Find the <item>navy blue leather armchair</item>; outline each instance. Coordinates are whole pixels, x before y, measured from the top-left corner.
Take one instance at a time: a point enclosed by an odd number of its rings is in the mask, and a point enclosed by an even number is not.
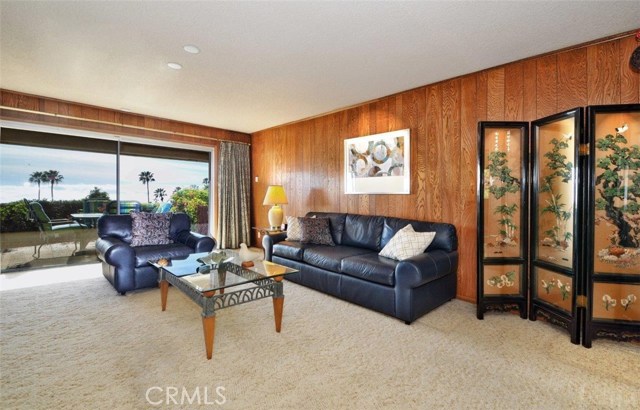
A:
[[[96,248],[99,258],[102,262],[102,270],[104,275],[117,291],[123,295],[128,291],[152,287],[157,287],[158,275],[157,269],[148,264],[148,260],[156,260],[160,258],[167,258],[172,259],[183,258],[193,253],[204,252],[209,252],[217,246],[215,239],[190,231],[190,220],[187,214],[181,213],[172,214],[170,225],[170,237],[173,243],[165,245],[156,245],[132,247],[132,220],[130,215],[104,215],[98,221],[98,234],[99,238],[96,242]]]

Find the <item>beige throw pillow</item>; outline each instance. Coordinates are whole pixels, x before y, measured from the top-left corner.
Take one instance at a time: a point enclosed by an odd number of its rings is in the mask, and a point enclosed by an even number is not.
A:
[[[298,217],[286,216],[287,224],[287,235],[286,240],[291,241],[302,241],[302,230],[301,221],[302,217]],[[315,215],[310,218],[316,218]]]
[[[411,224],[410,223],[396,233],[383,249],[380,251],[379,255],[385,257],[397,260],[403,260],[424,252],[431,243],[435,236],[435,232],[415,232]]]
[[[302,236],[300,221],[300,217],[286,216],[287,224],[287,235],[286,240],[291,241],[300,241]]]

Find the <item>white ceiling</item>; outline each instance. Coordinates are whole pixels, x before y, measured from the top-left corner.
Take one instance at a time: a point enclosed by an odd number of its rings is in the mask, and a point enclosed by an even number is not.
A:
[[[244,132],[252,132],[531,56],[638,28],[640,9],[637,1],[438,1],[407,2],[224,2],[202,1],[0,1],[0,88],[195,123]],[[203,51],[195,56],[182,50],[185,44],[195,44]],[[177,71],[167,68],[167,62],[180,62],[184,69]]]

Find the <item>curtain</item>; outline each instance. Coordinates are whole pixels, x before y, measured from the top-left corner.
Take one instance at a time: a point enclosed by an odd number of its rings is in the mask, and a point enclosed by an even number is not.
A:
[[[239,248],[240,243],[250,244],[250,184],[251,180],[250,169],[250,145],[226,142],[220,142],[220,148],[218,174],[218,213],[217,235],[218,247],[222,249],[229,248]]]

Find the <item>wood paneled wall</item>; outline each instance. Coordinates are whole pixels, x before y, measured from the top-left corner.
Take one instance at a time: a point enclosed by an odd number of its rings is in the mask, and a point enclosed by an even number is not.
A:
[[[142,115],[44,97],[25,94],[8,90],[0,90],[2,106],[0,110],[0,118],[10,120],[50,125],[98,132],[141,137],[152,139],[208,146],[214,146],[221,140],[250,143],[250,135],[238,132],[177,121]]]
[[[458,275],[458,298],[475,302],[476,284],[476,233],[477,122],[488,120],[530,121],[578,106],[640,102],[640,75],[629,67],[630,55],[638,45],[632,34],[618,39],[599,42],[520,61],[401,93],[323,116],[258,132],[252,135],[253,226],[267,226],[268,207],[261,205],[267,186],[271,184],[284,184],[290,203],[284,206],[285,214],[298,216],[310,211],[332,211],[401,217],[433,221],[443,221],[455,224],[459,237],[460,265]],[[412,178],[411,195],[345,195],[343,187],[343,139],[405,128],[411,128],[411,166]]]

